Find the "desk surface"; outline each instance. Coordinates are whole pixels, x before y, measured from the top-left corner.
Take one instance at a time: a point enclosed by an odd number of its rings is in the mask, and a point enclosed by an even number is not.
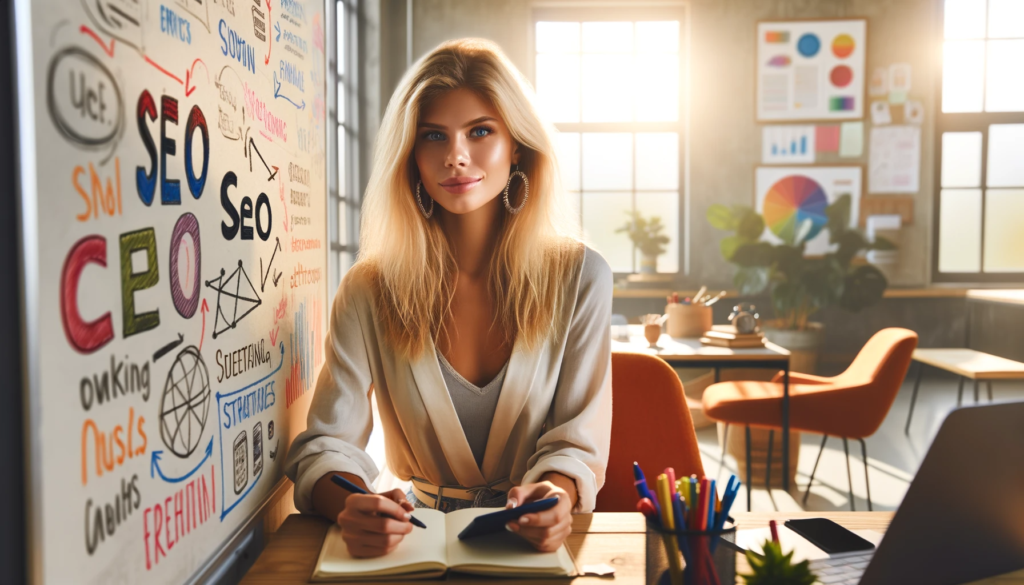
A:
[[[643,584],[645,568],[645,529],[642,516],[637,513],[598,513],[574,515],[573,532],[567,541],[579,565],[606,563],[616,569],[615,578],[582,577],[572,580],[573,585],[585,583],[601,583],[605,585]],[[257,561],[242,581],[243,585],[277,584],[284,585],[306,584],[312,573],[329,524],[326,520],[313,516],[291,515],[273,536]],[[739,529],[765,527],[771,519],[781,520],[804,517],[827,517],[851,529],[870,529],[884,531],[893,517],[891,512],[855,512],[751,513],[733,512]],[[980,581],[974,585],[1024,585],[1024,570],[1004,576]],[[563,579],[529,580],[530,585],[564,585],[569,582]],[[466,584],[487,583],[486,579],[475,579],[470,576],[459,576],[450,580]],[[738,572],[746,572],[745,558],[740,556],[737,565]]]
[[[920,348],[914,350],[913,355],[914,360],[975,380],[989,380],[1024,379],[1024,363],[1007,359],[970,349],[960,348]]]
[[[697,338],[673,338],[663,333],[659,339],[657,349],[650,347],[649,343],[643,335],[643,328],[639,325],[628,325],[629,342],[614,339],[614,330],[622,325],[613,327],[612,351],[645,353],[663,358],[667,361],[678,362],[684,361],[705,362],[713,361],[726,363],[730,361],[783,361],[789,359],[789,351],[768,341],[764,347],[737,349],[703,345]]]

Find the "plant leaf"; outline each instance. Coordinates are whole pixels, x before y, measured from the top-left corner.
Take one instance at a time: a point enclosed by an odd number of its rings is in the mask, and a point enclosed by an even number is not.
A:
[[[743,213],[738,223],[737,230],[737,235],[747,240],[754,241],[758,240],[764,231],[765,226],[764,221],[761,215],[748,208],[747,212]]]
[[[851,198],[849,194],[844,194],[826,208],[827,224],[830,234],[830,242],[835,243],[842,234],[849,229],[851,209]]]
[[[858,232],[854,230],[846,230],[839,235],[838,238],[832,238],[832,241],[839,244],[839,248],[835,253],[835,257],[842,266],[848,266],[854,257],[862,250],[869,246],[863,236]]]
[[[741,267],[737,272],[734,278],[734,283],[741,295],[754,295],[762,293],[767,287],[769,282],[769,270],[765,267]]]
[[[731,261],[738,247],[744,243],[744,240],[738,236],[734,235],[730,235],[722,239],[719,245],[721,253],[724,259]]]
[[[732,209],[722,204],[712,204],[707,211],[707,218],[712,227],[721,230],[728,231],[732,231],[736,229],[738,224],[738,220]]]
[[[869,249],[876,250],[882,250],[887,251],[899,249],[898,248],[895,243],[888,239],[883,237],[876,236],[874,242],[868,245]]]
[[[883,273],[876,267],[872,265],[863,265],[856,268],[845,277],[842,295],[839,302],[840,306],[849,311],[856,312],[875,304],[882,298],[888,283]]]
[[[766,242],[757,242],[755,243],[744,243],[737,248],[731,258],[731,261],[742,267],[767,267],[772,265],[775,255],[774,246]]]

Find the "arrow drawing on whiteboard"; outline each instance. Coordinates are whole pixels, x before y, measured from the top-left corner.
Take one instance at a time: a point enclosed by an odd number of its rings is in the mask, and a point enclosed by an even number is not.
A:
[[[277,78],[277,72],[273,71],[274,95],[275,98],[281,98],[287,101],[300,110],[304,110],[306,105],[304,99],[302,100],[301,105],[295,102],[286,95],[280,92],[282,86],[281,82]]]
[[[212,455],[213,437],[211,437],[203,459],[190,471],[179,477],[169,477],[164,474],[159,465],[163,451],[161,450],[156,450],[152,452],[151,463],[151,478],[155,478],[158,473],[163,481],[171,483],[178,483],[192,476]]]
[[[279,237],[275,237],[276,243],[270,261],[268,262],[266,272],[263,274],[263,265],[262,258],[260,259],[261,269],[261,292],[264,292],[265,288],[265,284],[271,272],[271,267],[277,251],[282,249],[279,239]],[[280,273],[274,277],[274,285],[276,288],[277,283],[280,278]]]
[[[169,343],[156,351],[153,355],[153,361],[155,362],[162,357],[171,351],[183,342],[183,336],[180,332],[178,335],[178,339]]]
[[[206,299],[203,299],[201,304],[202,326],[200,338],[199,349],[201,352],[203,341],[205,334],[205,325],[206,313],[210,310],[208,305]]]
[[[250,172],[252,172],[252,158],[251,153],[254,151],[264,165],[268,173],[269,173],[268,182],[273,180],[277,174],[278,168],[275,166],[272,171],[270,167],[266,162],[257,148],[253,138],[249,138],[250,154]]]

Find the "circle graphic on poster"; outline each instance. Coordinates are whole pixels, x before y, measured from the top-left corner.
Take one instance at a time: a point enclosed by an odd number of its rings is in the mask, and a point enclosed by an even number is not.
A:
[[[827,223],[826,209],[828,204],[825,192],[819,183],[809,177],[800,175],[792,175],[783,178],[773,184],[766,194],[763,204],[764,220],[771,232],[786,242],[796,243],[797,234],[807,233],[800,240],[807,241],[816,236]]]
[[[852,37],[846,34],[841,34],[836,36],[832,43],[832,50],[834,55],[839,58],[845,58],[851,55],[855,48],[855,43]]]
[[[797,45],[797,51],[803,56],[809,58],[814,57],[819,52],[821,44],[819,37],[812,33],[806,33],[799,38]]]
[[[178,354],[167,376],[160,405],[160,425],[161,437],[166,447],[178,457],[185,458],[191,455],[199,445],[208,416],[211,399],[211,393],[208,370],[196,346],[188,346]]]
[[[840,88],[845,87],[852,81],[853,73],[850,67],[843,65],[838,65],[831,70],[830,75],[830,80],[833,85]]]

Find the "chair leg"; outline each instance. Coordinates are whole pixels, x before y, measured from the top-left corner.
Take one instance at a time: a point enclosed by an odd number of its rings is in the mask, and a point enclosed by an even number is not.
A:
[[[993,400],[993,392],[992,381],[988,379],[987,384],[987,388],[988,398],[991,403]]]
[[[974,396],[974,400],[975,404],[978,404],[980,399],[979,390],[979,380],[975,379],[973,382]]]
[[[766,481],[765,485],[768,492],[771,493],[771,487],[770,483],[773,448],[774,429],[769,431],[769,438],[766,465]]]
[[[872,499],[871,498],[868,468],[868,462],[866,450],[866,442],[861,437],[860,441],[862,449],[862,454],[864,465],[865,478],[867,494],[867,500],[869,511],[873,511]]]
[[[905,435],[909,437],[909,430],[916,399],[923,375],[924,365],[923,363],[918,363],[918,369],[913,391],[912,395],[912,399],[908,413],[908,416],[905,429]]]
[[[723,435],[722,446],[719,471],[716,480],[718,482],[720,482],[722,472],[725,468],[725,461],[727,446],[729,427],[729,423],[725,423]]]
[[[962,398],[965,378],[961,376],[959,380],[957,407],[960,407],[962,404]]]
[[[820,449],[810,476],[809,482],[803,498],[802,505],[806,506],[806,502],[811,488],[816,471],[818,465],[825,445],[829,435],[823,435],[823,437]]]
[[[846,462],[848,474],[848,484],[850,501],[851,511],[855,511],[855,507],[854,496],[852,488],[852,477],[849,459],[848,442],[846,437],[843,437],[844,449],[846,456]]]
[[[751,512],[752,473],[751,437],[750,427],[746,426],[746,468],[747,504],[747,511]]]

